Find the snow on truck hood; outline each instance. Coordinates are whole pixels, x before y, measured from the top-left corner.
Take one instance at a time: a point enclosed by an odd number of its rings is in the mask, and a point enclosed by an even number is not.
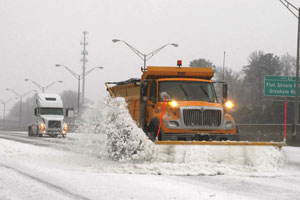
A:
[[[65,118],[64,117],[63,115],[40,115],[41,117],[47,121],[52,120],[61,121]]]

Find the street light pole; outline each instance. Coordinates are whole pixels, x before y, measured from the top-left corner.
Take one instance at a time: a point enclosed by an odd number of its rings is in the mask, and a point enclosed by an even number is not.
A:
[[[80,111],[80,80],[82,79],[82,75],[76,73],[66,66],[59,64],[54,65],[57,67],[63,67],[68,71],[77,79],[78,83],[78,92],[77,96],[78,110],[78,114]],[[103,67],[95,67],[91,69],[86,72],[85,75],[86,76],[91,72],[96,69],[98,68],[99,69],[103,69]]]
[[[122,42],[131,49],[134,53],[138,55],[138,57],[142,59],[144,64],[143,71],[146,71],[146,61],[148,60],[160,51],[167,46],[172,45],[170,46],[178,47],[179,45],[175,43],[170,43],[166,44],[159,48],[147,54],[144,54],[142,53],[138,50],[129,44],[125,41],[117,39],[113,39],[112,42],[116,43],[117,42]]]
[[[224,71],[225,73],[225,57],[226,53],[224,50],[223,63],[223,71],[222,76],[223,80],[222,78],[223,82],[225,78]]]
[[[54,65],[57,67],[63,67],[68,71],[77,79],[78,83],[78,89],[77,94],[78,92],[77,97],[77,102],[78,106],[77,104],[78,114],[80,111],[80,83],[81,75],[78,74],[73,71],[67,67],[63,65],[59,64]]]
[[[296,86],[295,105],[295,110],[294,121],[293,132],[293,136],[296,136],[297,132],[298,116],[299,115],[298,110],[299,104],[298,106],[299,100],[299,55],[300,51],[299,47],[300,39],[300,8],[298,8],[286,0],[279,0],[298,20],[298,25],[297,44],[297,50],[296,69]],[[298,16],[296,13],[292,11],[292,9],[296,10],[298,12]],[[290,7],[291,5],[291,9]]]
[[[6,107],[6,103],[4,102],[2,103],[4,107],[3,120],[3,129],[5,129],[5,119],[6,115],[5,111]]]
[[[21,127],[21,123],[22,119],[21,114],[22,116],[22,95],[18,93],[12,89],[6,88],[6,90],[10,90],[12,92],[17,96],[20,98],[20,103],[19,110],[20,108],[19,113],[19,127]]]
[[[44,94],[44,90],[47,89],[56,83],[60,83],[64,82],[60,80],[58,81],[54,81],[48,85],[44,87],[43,88],[43,92]]]
[[[44,86],[42,86],[36,82],[30,79],[24,79],[24,81],[30,81],[34,84],[40,89],[41,89],[42,93],[44,93],[47,88],[48,90],[48,88],[56,83],[60,83],[64,82],[60,80],[58,81],[54,81],[48,85],[43,87]]]
[[[10,101],[14,99],[13,97],[12,99],[10,99],[6,101],[4,101],[0,100],[0,103],[3,104],[3,129],[5,129],[6,117],[6,104],[10,102]]]
[[[8,90],[14,93],[16,96],[20,98],[20,109],[19,113],[20,111],[19,118],[19,127],[21,127],[22,123],[22,97],[27,95],[33,91],[37,92],[35,91],[37,90],[31,90],[23,94],[20,94],[14,90],[9,88],[6,88],[6,90]]]

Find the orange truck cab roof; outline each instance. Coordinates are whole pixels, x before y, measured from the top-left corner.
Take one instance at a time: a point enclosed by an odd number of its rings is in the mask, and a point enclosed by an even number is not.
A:
[[[200,78],[210,80],[213,76],[214,72],[212,68],[210,67],[160,67],[148,66],[146,71],[144,71],[142,76],[142,80],[148,79],[167,78]]]

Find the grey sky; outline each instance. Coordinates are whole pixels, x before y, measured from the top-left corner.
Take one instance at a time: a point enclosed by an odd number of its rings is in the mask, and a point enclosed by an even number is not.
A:
[[[179,48],[169,47],[164,49],[148,61],[147,65],[158,66],[170,66],[175,65],[177,59],[182,59],[184,67],[188,65],[191,60],[198,58],[205,58],[210,60],[218,66],[222,65],[224,51],[226,51],[226,66],[236,70],[247,64],[248,55],[255,50],[261,50],[274,53],[280,56],[288,52],[295,56],[296,52],[297,20],[278,0],[190,0],[186,1],[180,0],[25,0],[0,0],[0,58],[1,62],[0,85],[0,98],[5,100],[15,96],[8,91],[4,91],[7,87],[23,93],[36,88],[33,84],[24,81],[25,77],[31,79],[45,86],[55,80],[64,80],[63,84],[57,84],[49,89],[48,92],[60,93],[65,89],[71,89],[77,91],[77,81],[64,69],[55,67],[56,62],[65,65],[80,74],[83,66],[80,61],[82,48],[80,44],[83,38],[82,31],[88,31],[88,68],[103,66],[104,70],[94,71],[86,78],[86,97],[95,101],[106,94],[104,82],[123,80],[133,77],[140,77],[140,68],[143,63],[128,47],[121,43],[111,43],[112,38],[125,40],[143,53],[148,53],[170,42],[179,44]],[[300,0],[291,0],[289,1],[300,7]]]

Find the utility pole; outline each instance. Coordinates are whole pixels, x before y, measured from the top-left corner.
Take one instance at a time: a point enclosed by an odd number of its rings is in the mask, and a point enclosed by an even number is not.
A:
[[[299,111],[299,104],[298,106],[299,100],[299,55],[300,51],[299,47],[300,39],[300,8],[298,8],[286,0],[278,0],[298,19],[298,24],[297,43],[297,49],[296,74],[296,86],[295,105],[295,112],[294,121],[293,132],[293,136],[296,136],[297,132],[297,128]],[[294,10],[294,11],[292,10],[293,8]]]
[[[84,34],[83,40],[84,41],[79,44],[83,45],[83,50],[81,54],[83,55],[83,59],[82,57],[81,62],[83,63],[82,80],[82,100],[81,102],[83,106],[84,102],[85,88],[85,79],[86,71],[85,73],[86,69],[86,62],[88,62],[87,58],[86,60],[86,55],[88,55],[88,51],[86,51],[86,47],[88,44],[86,41],[86,36],[88,33],[87,31],[83,31],[83,36]]]

